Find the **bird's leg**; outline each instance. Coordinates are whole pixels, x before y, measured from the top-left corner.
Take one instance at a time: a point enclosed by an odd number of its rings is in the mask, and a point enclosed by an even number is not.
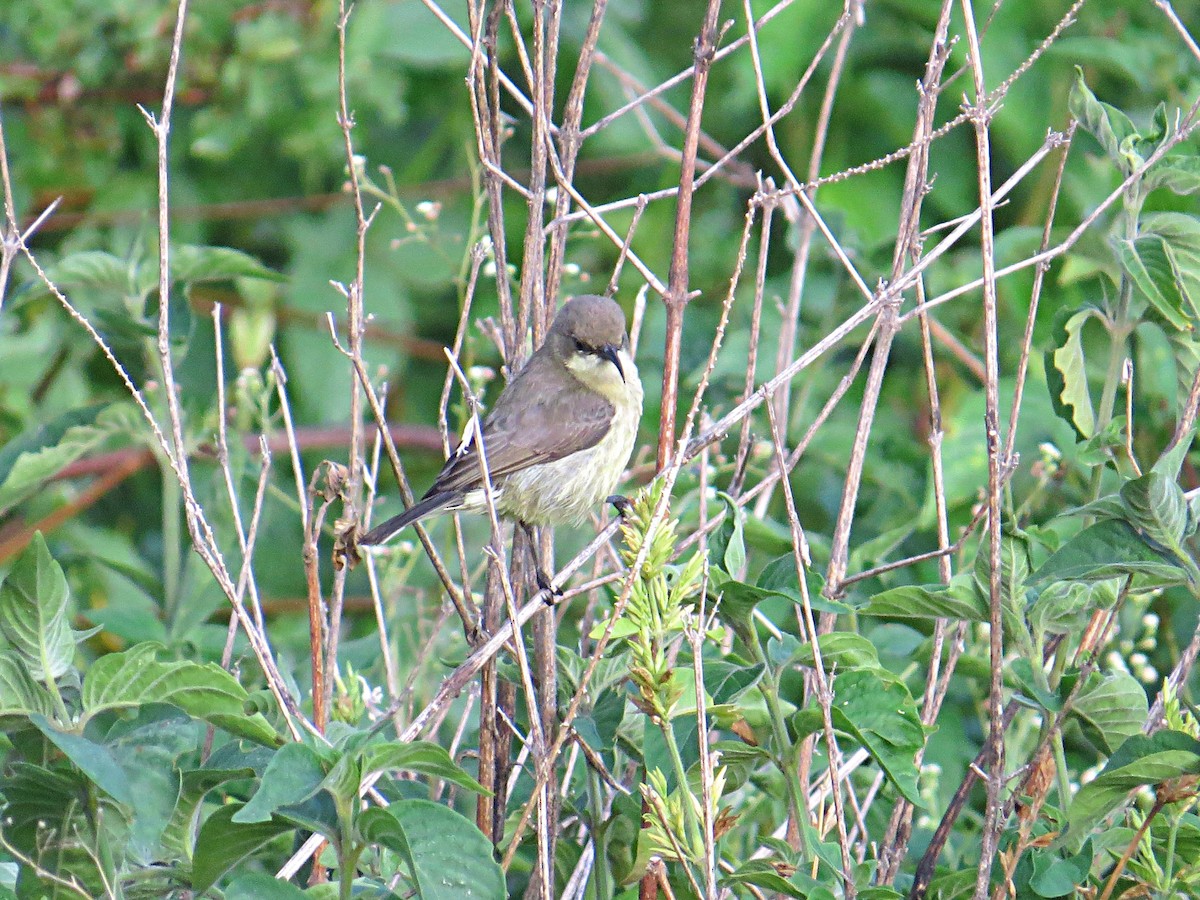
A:
[[[541,564],[536,537],[533,527],[527,523],[520,521],[520,526],[524,532],[535,574],[536,582],[539,590],[548,592],[550,596],[546,601],[548,605],[553,605],[555,598],[562,596],[563,590],[554,586],[550,577]]]
[[[632,501],[627,497],[618,494],[614,494],[606,498],[606,503],[612,505],[620,516],[623,518],[627,517],[632,508]]]

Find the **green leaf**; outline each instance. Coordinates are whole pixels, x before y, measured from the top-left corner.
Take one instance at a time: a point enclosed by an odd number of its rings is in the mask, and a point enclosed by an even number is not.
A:
[[[880,665],[877,651],[872,643],[866,638],[856,633],[836,631],[818,636],[818,645],[821,653],[823,669],[828,672],[865,668],[870,669],[879,669]],[[795,658],[799,665],[814,668],[816,664],[815,656],[811,644],[804,644]]]
[[[59,766],[54,770],[16,760],[9,764],[0,782],[0,793],[4,798],[4,835],[7,840],[38,862],[40,868],[51,875],[76,879],[88,893],[84,896],[103,897],[102,877],[91,850],[96,844],[95,820],[88,815],[80,801],[89,792],[85,778],[75,770]],[[22,871],[22,898],[60,898],[50,879],[36,880],[31,869]],[[107,833],[119,839],[122,813],[105,795],[99,794],[97,808],[106,819]]]
[[[34,678],[48,682],[63,676],[71,668],[75,651],[75,641],[67,616],[68,586],[62,569],[52,557],[41,533],[37,532],[31,542],[0,585],[0,630],[27,667]]]
[[[113,293],[122,297],[131,296],[134,292],[133,278],[135,266],[129,261],[103,251],[82,251],[65,256],[47,270],[48,279],[61,288],[90,288]]]
[[[294,830],[292,825],[277,819],[266,822],[240,824],[233,822],[233,817],[242,807],[238,804],[229,804],[216,809],[202,825],[197,841],[192,867],[192,888],[198,894],[204,893],[225,873],[281,834]]]
[[[1169,243],[1157,234],[1145,233],[1134,239],[1122,239],[1115,242],[1115,250],[1118,262],[1134,284],[1163,318],[1179,331],[1191,331],[1197,310],[1184,286],[1175,253]]]
[[[766,667],[760,663],[753,665],[735,663],[724,660],[705,660],[703,667],[703,678],[705,690],[712,699],[713,703],[718,705],[732,702],[756,684],[761,679]]]
[[[323,780],[321,786],[334,799],[335,805],[350,806],[358,801],[364,778],[362,744],[352,741],[352,746],[345,747]],[[357,732],[352,738],[367,738],[366,732]]]
[[[251,799],[232,816],[232,821],[239,824],[257,823],[270,821],[274,813],[282,807],[301,803],[314,795],[322,786],[327,774],[317,754],[306,745],[299,743],[288,743],[275,752],[262,777],[258,789]]]
[[[206,720],[235,734],[266,744],[274,744],[278,737],[261,714],[247,715],[244,708],[249,696],[235,678],[215,664],[201,664],[186,660],[158,661],[155,656],[165,648],[153,642],[143,642],[126,651],[103,656],[91,666],[84,681],[82,699],[86,716],[91,717],[104,710],[135,707],[148,703],[164,703],[176,706],[194,717]]]
[[[795,562],[794,555],[790,552],[774,558],[764,567],[756,582],[759,588],[789,597],[797,604],[803,603]],[[821,594],[823,580],[819,574],[810,570],[806,574],[809,602],[814,612],[830,612],[838,614],[850,613],[854,611],[848,603],[832,600]]]
[[[726,506],[726,516],[721,525],[714,534],[709,544],[710,559],[728,574],[734,576],[744,568],[746,560],[744,534],[745,510],[728,495],[721,492],[720,496]]]
[[[68,465],[94,449],[112,434],[114,429],[98,421],[110,404],[98,404],[68,412],[17,436],[0,448],[0,515],[33,494],[50,478]]]
[[[493,857],[493,846],[471,821],[445,806],[427,800],[402,800],[385,809],[373,808],[361,813],[358,827],[368,842],[384,846],[400,854],[408,866],[420,900],[458,900],[469,897],[485,900],[503,900],[507,895],[503,873]]]
[[[1166,479],[1172,484],[1177,483],[1182,466],[1196,434],[1196,429],[1194,425],[1186,435],[1166,449],[1152,467],[1152,472],[1157,474]]]
[[[1086,364],[1082,336],[1083,326],[1090,318],[1100,315],[1096,309],[1083,308],[1055,326],[1055,350],[1046,353],[1046,377],[1055,413],[1074,428],[1079,438],[1085,440],[1095,433],[1095,415],[1088,386]]]
[[[1115,520],[1106,520],[1098,523],[1079,533],[1051,556],[1031,577],[1030,584],[1035,585],[1053,581],[1077,581],[1095,582],[1125,575],[1138,575],[1160,584],[1181,583],[1186,580],[1186,573],[1180,566],[1147,544],[1127,522]]]
[[[53,699],[45,687],[33,679],[27,668],[14,653],[8,651],[0,652],[0,723],[10,717],[26,717],[35,713],[51,718],[55,713]]]
[[[1077,582],[1057,581],[1045,587],[1030,605],[1026,613],[1031,631],[1040,638],[1047,634],[1069,634],[1080,628],[1096,604],[1094,586]]]
[[[30,721],[98,787],[122,804],[132,805],[135,799],[125,774],[107,747],[70,732],[60,730],[45,717],[37,714],[30,716]]]
[[[1022,535],[1005,532],[1001,534],[1000,547],[1000,600],[1005,622],[1005,630],[1011,633],[1023,627],[1021,616],[1025,605],[1025,587],[1030,571],[1028,542]],[[980,593],[984,598],[990,597],[991,581],[991,563],[990,542],[985,539],[978,549],[973,569],[973,574]]]
[[[233,768],[207,768],[218,758],[215,753],[208,761],[205,768],[182,772],[179,798],[161,837],[161,842],[165,852],[185,860],[191,860],[203,802],[206,795],[215,788],[229,781],[254,777],[257,772],[251,767]],[[255,748],[262,752],[268,752],[260,748]]]
[[[753,626],[753,614],[757,605],[767,598],[778,596],[787,597],[777,592],[767,590],[729,578],[721,578],[727,573],[714,567],[710,571],[709,590],[719,601],[715,608],[718,617],[730,626],[741,636],[745,637]]]
[[[1097,99],[1087,85],[1081,68],[1076,67],[1077,76],[1068,96],[1068,110],[1083,128],[1094,136],[1104,149],[1109,158],[1116,162],[1121,162],[1120,144],[1128,137],[1137,133],[1130,119],[1118,109]]]
[[[135,801],[134,813],[129,820],[128,848],[132,857],[146,865],[164,859],[162,838],[180,799],[181,781],[178,765],[180,759],[198,750],[203,737],[189,716],[173,707],[154,704],[141,708],[133,718],[121,718],[104,734],[104,744],[121,767]]]
[[[394,770],[416,772],[445,780],[478,794],[491,795],[488,791],[455,762],[444,748],[431,742],[423,741],[395,742],[370,746],[363,754],[363,777],[382,770]]]
[[[1142,476],[1127,482],[1120,488],[1120,496],[1127,510],[1127,521],[1148,541],[1169,551],[1176,551],[1183,536],[1187,523],[1187,501],[1177,483],[1154,470]]]
[[[1113,672],[1107,674],[1093,673],[1081,688],[1071,705],[1071,712],[1078,717],[1087,737],[1105,754],[1111,754],[1129,738],[1140,734],[1148,716],[1148,706],[1144,687],[1128,672]]]
[[[1200,157],[1188,155],[1172,155],[1164,158],[1147,172],[1143,179],[1143,186],[1146,191],[1162,187],[1180,195],[1188,195],[1200,191]]]
[[[919,807],[925,807],[918,791],[918,771],[914,761],[916,751],[925,744],[925,732],[912,697],[902,683],[882,680],[875,672],[861,670],[841,674],[834,679],[831,717],[834,727],[852,737],[868,752],[903,796]],[[794,726],[801,737],[819,731],[822,726],[822,711],[816,708],[805,708],[793,717]]]
[[[174,281],[189,283],[224,281],[245,277],[275,281],[286,281],[285,277],[265,266],[251,255],[232,248],[213,246],[173,245],[171,255],[171,274]],[[157,271],[154,275],[157,284]]]
[[[235,879],[224,892],[224,900],[304,900],[309,894],[292,884],[264,873],[252,873],[246,875],[242,875]]]
[[[1149,736],[1137,734],[1127,739],[1108,761],[1101,773],[1092,781],[1082,786],[1074,798],[1068,811],[1064,835],[1060,840],[1071,846],[1079,846],[1098,822],[1122,805],[1130,791],[1148,785],[1155,785],[1179,776],[1200,774],[1200,741],[1182,732],[1163,730]]]
[[[771,893],[804,900],[808,895],[779,874],[772,862],[766,859],[755,859],[743,863],[732,872],[722,875],[719,881],[720,887],[732,889],[743,886],[753,886]]]
[[[976,590],[972,575],[961,574],[953,579],[950,585],[903,586],[885,591],[872,597],[868,603],[861,611],[866,614],[891,617],[927,619],[944,618],[983,622],[990,620],[989,607]]]
[[[1074,895],[1076,887],[1086,884],[1092,861],[1090,853],[1082,853],[1066,860],[1050,850],[1034,849],[1029,856],[1033,871],[1028,884],[1038,897],[1053,898]]]

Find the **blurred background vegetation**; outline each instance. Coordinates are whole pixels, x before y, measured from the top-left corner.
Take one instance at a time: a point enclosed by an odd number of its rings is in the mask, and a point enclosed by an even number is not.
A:
[[[172,239],[182,245],[233,248],[246,254],[188,278],[175,334],[201,481],[214,498],[224,490],[204,446],[216,428],[213,303],[222,303],[230,393],[239,434],[280,429],[279,412],[264,383],[272,343],[284,368],[297,426],[310,430],[305,469],[345,457],[351,371],[330,340],[325,314],[344,318],[345,303],[329,282],[353,278],[356,234],[337,108],[337,4],[329,0],[206,0],[189,10],[170,149]],[[17,217],[26,224],[57,197],[63,202],[32,240],[32,250],[111,341],[139,384],[147,378],[145,310],[120,305],[130,284],[156,264],[156,146],[138,106],[160,104],[176,7],[156,0],[27,0],[8,5],[0,21],[0,105]],[[419,0],[360,0],[350,20],[346,68],[356,150],[380,211],[368,234],[366,261],[367,359],[374,374],[387,370],[390,421],[420,426],[401,449],[420,490],[442,462],[435,422],[446,367],[441,348],[454,340],[470,248],[486,231],[476,146],[464,74],[470,54]],[[140,464],[99,496],[87,496],[87,469],[6,503],[0,550],[7,566],[39,523],[72,582],[79,621],[104,626],[88,646],[97,654],[149,639],[215,660],[226,637],[225,602],[199,564],[181,559],[179,500],[159,468]],[[1145,126],[1159,104],[1186,108],[1200,92],[1200,71],[1151,2],[1084,3],[1075,23],[1007,93],[992,129],[994,183],[1000,183],[1068,119],[1067,94],[1081,66],[1094,93]],[[0,320],[0,458],[41,429],[78,427],[71,460],[123,460],[147,446],[122,385],[89,340],[18,259]],[[851,44],[820,170],[825,176],[870,162],[907,144],[938,5],[930,0],[881,0],[865,5],[866,25]],[[1031,375],[1017,446],[1022,459],[1011,489],[1028,523],[1088,500],[1094,454],[1053,411],[1041,351],[1054,349],[1056,314],[1101,301],[1114,287],[1107,215],[1050,275],[1036,327]],[[855,534],[860,562],[929,549],[935,536],[920,337],[911,327],[898,334],[869,451]],[[690,286],[700,292],[684,319],[684,405],[706,358],[757,172],[774,170],[761,141],[695,196]],[[978,302],[955,301],[937,313],[957,348],[939,352],[951,531],[969,522],[988,472],[983,435],[982,318]],[[679,124],[649,105],[589,139],[581,152],[574,183],[594,205],[672,186],[678,181]],[[598,48],[645,89],[690,66],[701,3],[611,0]],[[303,683],[308,642],[297,510],[281,465],[265,509],[256,567],[276,646]],[[862,272],[880,277],[890,269],[905,174],[902,162],[820,187],[817,205]],[[857,417],[858,383],[819,433],[793,480],[802,519],[819,558],[832,530]],[[1170,436],[1181,400],[1176,351],[1160,331],[1146,326],[1133,343],[1138,448],[1151,458]],[[783,10],[759,40],[771,102],[781,104],[842,10],[839,3],[798,2]],[[974,136],[966,123],[933,144],[924,225],[939,224],[977,206]],[[1016,69],[1061,19],[1065,4],[1009,2],[985,20],[984,70],[1002,77]],[[714,65],[703,124],[712,140],[731,147],[761,121],[750,58],[744,51]],[[1184,593],[1165,591],[1147,609],[1130,607],[1129,634],[1152,634],[1134,673],[1153,685],[1194,630],[1197,612]],[[1038,246],[1055,166],[1042,164],[996,212],[998,265],[1028,257]],[[804,289],[799,347],[806,348],[862,302],[819,238]],[[1090,136],[1080,133],[1069,157],[1056,219],[1069,232],[1121,179]],[[959,769],[978,747],[980,684],[958,685],[925,759]],[[563,294],[604,291],[618,251],[586,221],[572,224]],[[793,445],[854,359],[860,334],[805,372],[793,391]],[[750,306],[738,303],[708,404],[717,415],[736,402],[745,374]],[[1034,273],[1029,269],[1000,281],[1000,372],[1015,372]],[[642,444],[656,441],[664,320],[661,304],[650,296],[638,361],[648,393]],[[767,271],[763,333],[778,333],[797,234],[780,217]],[[669,267],[674,202],[647,207],[632,247],[661,276]],[[805,166],[822,97],[811,88],[775,133],[799,172]],[[393,574],[392,615],[438,609],[429,566],[421,559]],[[369,607],[352,602],[346,657],[377,683],[379,660]],[[593,71],[584,112],[585,127],[629,98],[620,77],[601,59]],[[964,243],[928,272],[930,296],[977,276],[979,250]],[[557,97],[566,95],[590,4],[567,3]],[[876,643],[898,670],[922,636],[889,623]],[[780,504],[748,540],[779,555],[789,547]],[[508,192],[508,247],[518,268],[525,216],[523,200]],[[478,328],[470,329],[463,361],[495,369],[498,354]],[[520,177],[529,118],[513,109],[510,171]],[[966,69],[947,87],[937,122],[952,118],[971,84]],[[401,668],[428,634],[428,625],[396,629]],[[495,281],[481,277],[472,318],[496,313]],[[1195,198],[1158,191],[1146,207],[1196,212]],[[626,265],[617,296],[628,311],[643,281]],[[932,561],[891,577],[886,583],[937,581]],[[741,2],[723,8],[735,37],[746,30]],[[689,81],[663,95],[672,107],[686,110]],[[758,379],[774,374],[774,344],[760,356]],[[946,71],[963,69],[967,47],[957,43]],[[681,509],[693,507],[695,478],[686,476]],[[362,571],[352,575],[351,600],[367,594]],[[619,233],[632,219],[628,207],[608,217]],[[234,449],[252,491],[251,453]],[[1200,4],[1176,5],[1183,22],[1196,21]],[[461,655],[458,635],[442,630],[445,650]],[[1191,462],[1184,462],[1184,487],[1200,484]],[[855,587],[866,597],[882,585],[874,579]],[[504,68],[520,71],[510,41]],[[1014,385],[1002,378],[1002,408]],[[390,476],[380,492],[396,502]]]

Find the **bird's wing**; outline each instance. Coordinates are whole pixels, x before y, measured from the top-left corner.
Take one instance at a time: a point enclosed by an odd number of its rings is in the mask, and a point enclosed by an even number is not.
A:
[[[614,406],[603,396],[580,385],[535,396],[524,396],[524,392],[511,393],[514,383],[498,402],[496,408],[483,423],[483,433],[488,469],[494,481],[535,464],[551,462],[596,445],[606,434],[614,414]],[[451,456],[429,493],[464,491],[479,486],[481,480],[477,441],[470,440]],[[504,402],[512,396],[518,397],[516,402]]]

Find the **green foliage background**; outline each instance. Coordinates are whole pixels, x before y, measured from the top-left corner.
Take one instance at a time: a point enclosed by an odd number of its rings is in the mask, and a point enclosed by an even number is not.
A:
[[[337,106],[336,3],[209,1],[189,11],[171,147],[172,240],[180,246],[175,345],[198,482],[222,540],[236,546],[210,441],[216,428],[213,302],[221,302],[234,433],[280,432],[279,410],[266,383],[269,344],[278,349],[298,427],[347,428],[351,371],[330,341],[324,313],[344,316],[344,303],[329,283],[353,278],[356,241]],[[55,624],[63,675],[151,645],[164,661],[217,661],[226,637],[226,602],[186,543],[178,493],[159,458],[52,528],[45,518],[79,498],[85,481],[51,476],[79,460],[150,446],[122,384],[89,340],[18,258],[0,321],[0,547],[9,568],[37,522],[47,531],[38,566],[60,565],[70,595]],[[32,0],[7,8],[0,24],[0,104],[16,213],[26,223],[57,196],[64,201],[31,243],[40,262],[112,343],[133,378],[155,399],[147,330],[156,312],[156,144],[136,104],[159,106],[175,7],[152,0]],[[367,364],[388,377],[390,421],[433,427],[446,366],[439,348],[453,340],[469,247],[483,235],[476,145],[464,76],[469,54],[417,0],[361,0],[349,22],[346,68],[356,147],[380,208],[366,242]],[[1111,333],[1078,311],[1115,302],[1122,274],[1109,239],[1121,221],[1109,212],[1047,276],[1017,443],[1021,461],[1007,494],[1015,525],[1031,530],[1034,570],[1080,528],[1060,513],[1113,493],[1132,475],[1120,461],[1124,425],[1099,436],[1052,395],[1056,350],[1075,348],[1074,389],[1100,396]],[[1075,23],[1007,93],[992,128],[992,166],[998,184],[1040,146],[1048,128],[1064,129],[1077,65],[1095,96],[1124,112],[1144,136],[1154,130],[1156,107],[1187,109],[1200,91],[1200,67],[1151,3],[1087,3]],[[897,336],[870,446],[852,546],[851,572],[936,546],[920,334],[911,326]],[[851,45],[820,174],[858,167],[907,144],[937,5],[919,0],[868,3],[867,24]],[[698,193],[692,222],[690,286],[700,292],[685,317],[683,404],[697,385],[732,269],[755,170],[773,171],[761,141],[739,159],[740,185],[716,179]],[[1180,329],[1163,327],[1168,298],[1131,322],[1135,454],[1147,470],[1171,438],[1199,353],[1185,296]],[[287,470],[278,465],[265,505],[255,569],[281,667],[306,696],[308,640],[299,521]],[[934,818],[919,818],[911,852],[916,857],[985,735],[986,646],[974,631],[924,759],[941,772],[904,783]],[[599,48],[646,86],[688,67],[701,4],[611,0]],[[855,584],[843,602],[866,613],[854,622],[884,670],[919,694],[930,628],[903,615],[916,596],[891,594],[939,580],[933,560]],[[821,187],[817,205],[862,272],[878,276],[890,270],[905,172],[901,163]],[[1153,697],[1197,625],[1197,604],[1190,588],[1176,579],[1124,606],[1107,669],[1129,670]],[[952,535],[970,521],[987,479],[982,384],[961,360],[940,352],[946,489]],[[583,145],[575,184],[595,204],[675,185],[679,164],[654,148],[632,115]],[[825,564],[861,395],[860,381],[816,436],[791,483],[819,568]],[[463,658],[461,633],[433,626],[441,603],[429,565],[411,554],[384,573],[399,670],[413,668],[426,641],[448,663]],[[784,10],[760,38],[768,94],[778,106],[839,14],[836,4],[800,1]],[[933,144],[924,225],[936,225],[978,205],[973,135],[965,124]],[[1054,233],[1061,238],[1121,182],[1121,170],[1082,127],[1067,162]],[[714,66],[703,127],[729,147],[760,121],[752,67],[745,51]],[[1061,4],[1006,3],[989,22],[983,49],[986,72],[1011,73],[1058,23]],[[799,347],[809,347],[862,301],[819,238],[805,284]],[[1055,168],[1043,163],[996,213],[999,267],[1036,251]],[[1033,276],[1030,268],[999,282],[1001,404],[1012,394]],[[798,440],[847,368],[865,332],[805,372],[794,390],[789,445]],[[573,226],[563,294],[604,289],[618,251],[586,223]],[[707,403],[719,415],[736,402],[745,375],[750,304],[738,302]],[[780,495],[764,517],[744,523],[750,584],[792,546]],[[638,361],[648,390],[642,441],[655,442],[665,316],[651,298]],[[766,275],[763,334],[777,334],[797,235],[780,217]],[[383,680],[374,616],[352,603],[342,661],[374,685]],[[674,204],[648,206],[632,247],[659,274],[669,267]],[[938,318],[974,358],[982,354],[981,306],[971,295],[941,307]],[[811,88],[776,133],[787,153],[804,162],[822,95]],[[1068,730],[1065,752],[1076,774],[1115,750],[1103,722]],[[930,296],[978,276],[979,250],[965,243],[928,272]],[[586,98],[585,125],[627,99],[612,73],[597,66]],[[1148,192],[1138,214],[1197,212],[1194,192]],[[404,455],[420,488],[442,461],[425,431]],[[562,59],[571,62],[587,26],[587,4],[566,4]],[[676,490],[675,516],[695,524],[699,481],[689,469]],[[240,683],[221,689],[249,701],[264,687],[242,643]],[[269,872],[289,847],[266,833],[246,873]],[[780,594],[757,598],[769,620],[795,631],[792,599]],[[497,367],[495,348],[473,328],[463,355],[464,364]],[[518,267],[525,206],[509,192],[508,244]],[[239,488],[253,497],[254,453],[234,442]],[[71,760],[83,759],[54,738],[68,722],[47,707],[37,728]],[[973,855],[977,820],[952,839],[950,867]],[[515,112],[510,171],[521,172],[528,120]],[[496,314],[495,282],[481,277],[473,317]],[[345,454],[335,440],[305,453],[306,471]],[[629,309],[641,278],[626,265],[617,296]],[[752,850],[754,823],[771,817],[747,803],[741,841]],[[1170,485],[1191,490],[1200,480],[1186,455]],[[422,669],[416,695],[427,698],[443,670]],[[265,767],[241,760],[227,779],[261,777]],[[648,116],[673,146],[680,132],[654,110]],[[563,645],[580,641],[578,616],[564,620]],[[721,14],[744,32],[742,4],[728,3]],[[675,108],[687,108],[687,82],[663,96]],[[719,486],[731,475],[728,449],[714,461]],[[773,344],[760,355],[759,381],[773,373]],[[1039,723],[1018,724],[1013,741],[1033,741]],[[970,572],[977,541],[956,558],[956,570]],[[366,597],[366,575],[351,574],[350,596]],[[965,43],[953,47],[949,72],[966,65]],[[29,775],[9,767],[8,798]],[[1196,3],[1178,4],[1180,19],[1196,22]],[[573,66],[560,64],[559,97],[565,94]],[[466,540],[483,545],[487,529],[476,522]],[[1200,267],[1175,280],[1187,296]],[[585,536],[560,536],[562,558]],[[619,231],[632,220],[628,208],[609,218]],[[1121,701],[1146,708],[1123,681]],[[184,707],[194,726],[213,714]],[[756,455],[752,473],[765,472],[770,454]],[[968,91],[967,71],[946,92]],[[938,124],[958,111],[944,101]]]

